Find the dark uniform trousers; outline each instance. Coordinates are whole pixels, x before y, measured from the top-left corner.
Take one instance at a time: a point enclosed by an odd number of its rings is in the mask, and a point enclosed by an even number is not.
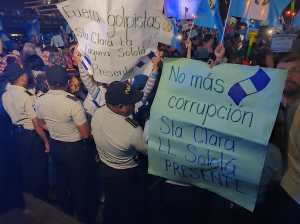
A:
[[[22,180],[24,193],[25,192],[29,193],[38,198],[42,200],[48,200],[48,155],[44,151],[44,145],[41,139],[38,135],[34,130],[27,130],[20,127],[15,126],[14,135],[16,140],[21,170]]]
[[[146,208],[145,193],[145,177],[144,173],[141,168],[137,167],[123,170],[114,169],[102,163],[101,164],[101,173],[104,186],[105,200],[103,219],[104,219],[104,224],[117,224],[124,223],[129,224],[146,223],[147,221],[145,209]]]
[[[291,224],[295,224],[300,222],[300,206],[283,188],[280,188],[278,191],[277,197],[279,198],[279,209],[278,213],[280,217],[280,223]]]
[[[24,200],[22,196],[22,188],[21,184],[22,180],[21,176],[21,172],[18,153],[15,139],[13,137],[13,132],[12,134],[13,127],[10,121],[8,116],[4,110],[0,103],[0,215],[9,211],[9,210],[18,208],[23,210],[25,206]]]
[[[96,206],[95,187],[95,177],[96,171],[92,165],[92,158],[88,142],[83,140],[76,142],[64,142],[51,139],[50,144],[56,176],[56,187],[57,199],[59,204],[65,213],[73,215],[74,210],[80,222],[87,223],[95,223],[96,212],[95,204]]]

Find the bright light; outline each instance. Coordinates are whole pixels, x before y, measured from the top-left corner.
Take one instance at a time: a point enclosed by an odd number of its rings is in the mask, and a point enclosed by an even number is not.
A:
[[[274,32],[274,30],[273,29],[269,29],[268,31],[267,29],[267,34],[270,36],[272,36]]]
[[[176,37],[177,40],[182,41],[183,39],[183,35],[182,34],[178,34]]]
[[[9,35],[12,37],[18,37],[22,35],[20,34],[18,34],[14,33]]]

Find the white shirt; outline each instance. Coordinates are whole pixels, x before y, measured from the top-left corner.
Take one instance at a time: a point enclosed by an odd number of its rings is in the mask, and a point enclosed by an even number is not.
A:
[[[142,128],[131,123],[126,120],[126,118],[113,112],[107,107],[103,106],[96,111],[91,123],[92,131],[93,136],[95,141],[100,158],[106,165],[116,169],[125,169],[132,168],[138,166],[138,165],[134,159],[137,155],[137,150],[146,154],[147,148],[143,138],[143,132]]]
[[[33,125],[32,120],[37,117],[37,116],[34,110],[34,106],[35,96],[30,93],[24,88],[19,86],[13,85],[8,85],[7,87],[7,91],[2,95],[3,106],[6,111],[10,117],[14,125],[19,125],[23,126],[24,129],[30,130],[34,130],[34,126]]]
[[[53,36],[51,40],[51,46],[54,46],[58,48],[59,47],[64,47],[64,45],[65,45],[62,37],[59,33],[58,35]]]
[[[73,95],[61,90],[50,90],[48,93],[42,96],[37,100],[36,107],[37,114],[39,118],[45,121],[52,139],[65,142],[73,142],[80,141],[81,139],[80,133],[76,126],[84,125],[87,121],[84,109],[80,101],[76,99]]]

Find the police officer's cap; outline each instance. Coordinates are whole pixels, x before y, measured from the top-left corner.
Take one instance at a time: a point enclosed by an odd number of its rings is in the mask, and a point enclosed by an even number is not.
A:
[[[69,76],[65,68],[61,67],[63,66],[53,65],[55,66],[48,67],[46,70],[46,74],[47,80],[50,86],[55,86],[64,87],[67,85],[69,78]]]
[[[4,74],[9,82],[11,83],[15,82],[18,78],[24,74],[26,72],[16,63],[9,63],[6,67],[4,71]]]
[[[130,83],[117,81],[112,83],[107,87],[107,91],[105,96],[106,102],[107,104],[114,105],[129,105],[134,104],[140,101],[142,97],[142,92],[138,91],[129,84]]]

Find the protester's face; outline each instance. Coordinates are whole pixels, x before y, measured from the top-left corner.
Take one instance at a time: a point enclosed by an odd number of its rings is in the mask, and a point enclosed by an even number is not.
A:
[[[72,55],[72,59],[73,65],[78,65],[80,61],[81,57],[81,55],[79,49],[76,47],[74,50],[73,54]]]
[[[297,94],[300,92],[300,60],[296,61],[294,61],[282,63],[280,63],[277,67],[281,69],[285,69],[288,70],[288,75],[285,86],[284,93],[285,95],[290,96]]]
[[[164,52],[163,51],[159,51],[158,54],[159,57],[162,58],[164,57]]]
[[[48,51],[43,51],[42,54],[42,59],[45,65],[48,65],[49,64],[49,60],[50,52]]]
[[[19,77],[18,81],[21,86],[26,87],[27,87],[28,83],[28,75],[25,73]]]
[[[73,94],[77,93],[80,89],[80,84],[79,80],[75,77],[72,77],[69,81],[69,89],[72,94]]]

